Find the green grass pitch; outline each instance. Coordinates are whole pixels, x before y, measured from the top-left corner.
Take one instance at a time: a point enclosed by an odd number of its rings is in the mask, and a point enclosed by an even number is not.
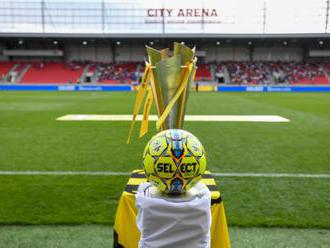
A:
[[[67,171],[120,171],[127,172],[141,167],[141,157],[145,144],[156,131],[152,121],[150,133],[141,139],[137,139],[138,127],[135,132],[131,145],[125,145],[130,122],[58,122],[55,118],[68,114],[131,114],[136,93],[112,92],[4,92],[0,93],[0,171]],[[191,93],[187,107],[187,114],[278,115],[291,119],[289,123],[205,122],[185,122],[185,129],[195,134],[203,143],[207,152],[209,169],[214,172],[298,173],[323,174],[330,174],[330,94],[319,93]],[[118,199],[128,177],[122,176],[32,176],[0,175],[0,224],[6,225],[19,224],[103,224],[112,225]],[[219,177],[217,179],[225,204],[228,221],[231,226],[246,227],[276,227],[317,228],[330,229],[330,180],[326,178],[239,178]]]
[[[89,248],[99,248],[112,247],[113,238],[112,233],[112,227],[99,225],[59,226],[51,226],[0,226],[0,248],[15,248],[19,247],[30,248],[57,248],[61,247],[70,248],[78,248],[82,247]],[[267,247],[286,248],[308,248],[312,247],[323,248],[328,248],[330,240],[330,230],[322,229],[268,228],[249,228],[231,227],[230,231],[232,239],[232,247],[263,248]]]

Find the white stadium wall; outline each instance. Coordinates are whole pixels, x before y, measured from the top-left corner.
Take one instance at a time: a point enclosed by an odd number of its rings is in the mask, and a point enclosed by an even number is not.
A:
[[[110,46],[97,46],[95,50],[95,60],[97,61],[101,61],[108,62],[112,61],[113,55]]]
[[[219,61],[248,61],[249,59],[249,49],[244,47],[232,47],[228,46],[229,47],[213,46],[208,47],[206,46],[202,49],[206,51],[206,62]]]
[[[275,47],[253,47],[251,54],[251,59],[255,61],[301,61],[303,58],[303,49],[298,47],[279,47],[273,46]],[[206,62],[219,61],[250,61],[250,56],[249,47],[221,46],[206,46],[202,49],[206,51]]]
[[[213,46],[209,47],[205,47],[204,49],[206,52],[205,62],[222,61],[248,61],[249,59],[249,51],[247,48],[241,47],[226,47]]]
[[[65,51],[66,60],[71,61],[95,61],[111,62],[113,57],[112,53],[111,48],[110,46],[100,45],[90,45],[86,46],[82,45],[68,45],[70,46],[66,46]]]
[[[255,47],[253,53],[253,60],[256,61],[301,61],[303,58],[303,52],[302,48],[282,47]]]
[[[239,47],[227,45],[221,46],[206,44],[199,50],[205,52],[205,56],[200,56],[200,59],[204,58],[204,62],[225,61],[248,61],[251,59],[254,61],[302,61],[303,57],[303,49],[298,47],[279,47],[275,46],[271,47],[254,47],[252,50],[250,59],[250,47],[239,46]],[[65,60],[70,61],[96,61],[110,62],[114,60],[117,62],[140,62],[145,60],[145,47],[142,43],[140,44],[124,45],[116,46],[115,51],[115,55],[114,59],[110,45],[90,45],[86,46],[82,45],[69,45],[65,47]]]
[[[112,50],[110,45],[102,45],[99,44],[95,45],[86,45],[88,46],[80,45],[72,45],[66,46],[65,51],[65,60],[70,61],[82,61],[109,62],[113,61],[113,55]],[[115,53],[115,58],[114,58],[116,62],[139,62],[144,61],[145,57],[145,48],[142,44],[140,45],[124,45],[116,46]]]
[[[144,61],[145,57],[145,49],[144,45],[140,44],[142,45],[121,45],[116,47],[116,56],[115,58],[116,62],[139,62]]]

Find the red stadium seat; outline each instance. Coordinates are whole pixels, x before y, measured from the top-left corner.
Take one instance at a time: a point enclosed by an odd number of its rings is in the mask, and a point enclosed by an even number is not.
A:
[[[74,63],[68,64],[64,64],[56,62],[47,62],[42,65],[42,63],[33,63],[27,72],[26,72],[21,80],[21,83],[35,83],[39,84],[46,83],[44,84],[54,83],[63,84],[61,83],[75,82],[79,79],[82,74],[83,70],[83,66]]]

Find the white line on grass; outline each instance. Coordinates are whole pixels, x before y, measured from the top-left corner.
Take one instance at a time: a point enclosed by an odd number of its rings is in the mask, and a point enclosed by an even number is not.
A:
[[[330,178],[330,174],[313,174],[295,173],[211,173],[215,176],[224,177],[261,177],[280,178]]]
[[[196,121],[201,122],[199,121],[216,122],[289,122],[290,120],[286,118],[276,115],[185,115],[185,121]],[[57,118],[56,121],[132,121],[132,115],[96,115],[90,114],[92,115],[84,114],[71,114],[65,115]],[[150,121],[154,121],[158,120],[157,115],[150,115],[149,118]],[[138,115],[137,118],[138,121],[142,120],[142,115]]]
[[[131,172],[122,172],[104,171],[0,171],[0,175],[89,175],[93,176],[94,175],[99,176],[97,175],[108,176],[116,176],[131,175]]]
[[[131,172],[125,172],[103,171],[0,171],[0,175],[79,175],[102,176],[127,176],[131,174]],[[294,173],[211,173],[215,176],[220,177],[256,177],[277,178],[330,178],[330,174],[316,174]]]

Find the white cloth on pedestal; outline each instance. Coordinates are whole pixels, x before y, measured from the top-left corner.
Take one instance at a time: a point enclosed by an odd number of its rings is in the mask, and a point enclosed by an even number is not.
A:
[[[149,183],[144,183],[139,186],[136,196],[136,205],[138,209],[137,224],[141,234],[138,248],[210,248],[210,242],[211,210],[210,211],[211,196],[210,192],[205,184],[201,183],[197,183],[189,192],[182,196],[167,196],[162,194],[154,187]]]

